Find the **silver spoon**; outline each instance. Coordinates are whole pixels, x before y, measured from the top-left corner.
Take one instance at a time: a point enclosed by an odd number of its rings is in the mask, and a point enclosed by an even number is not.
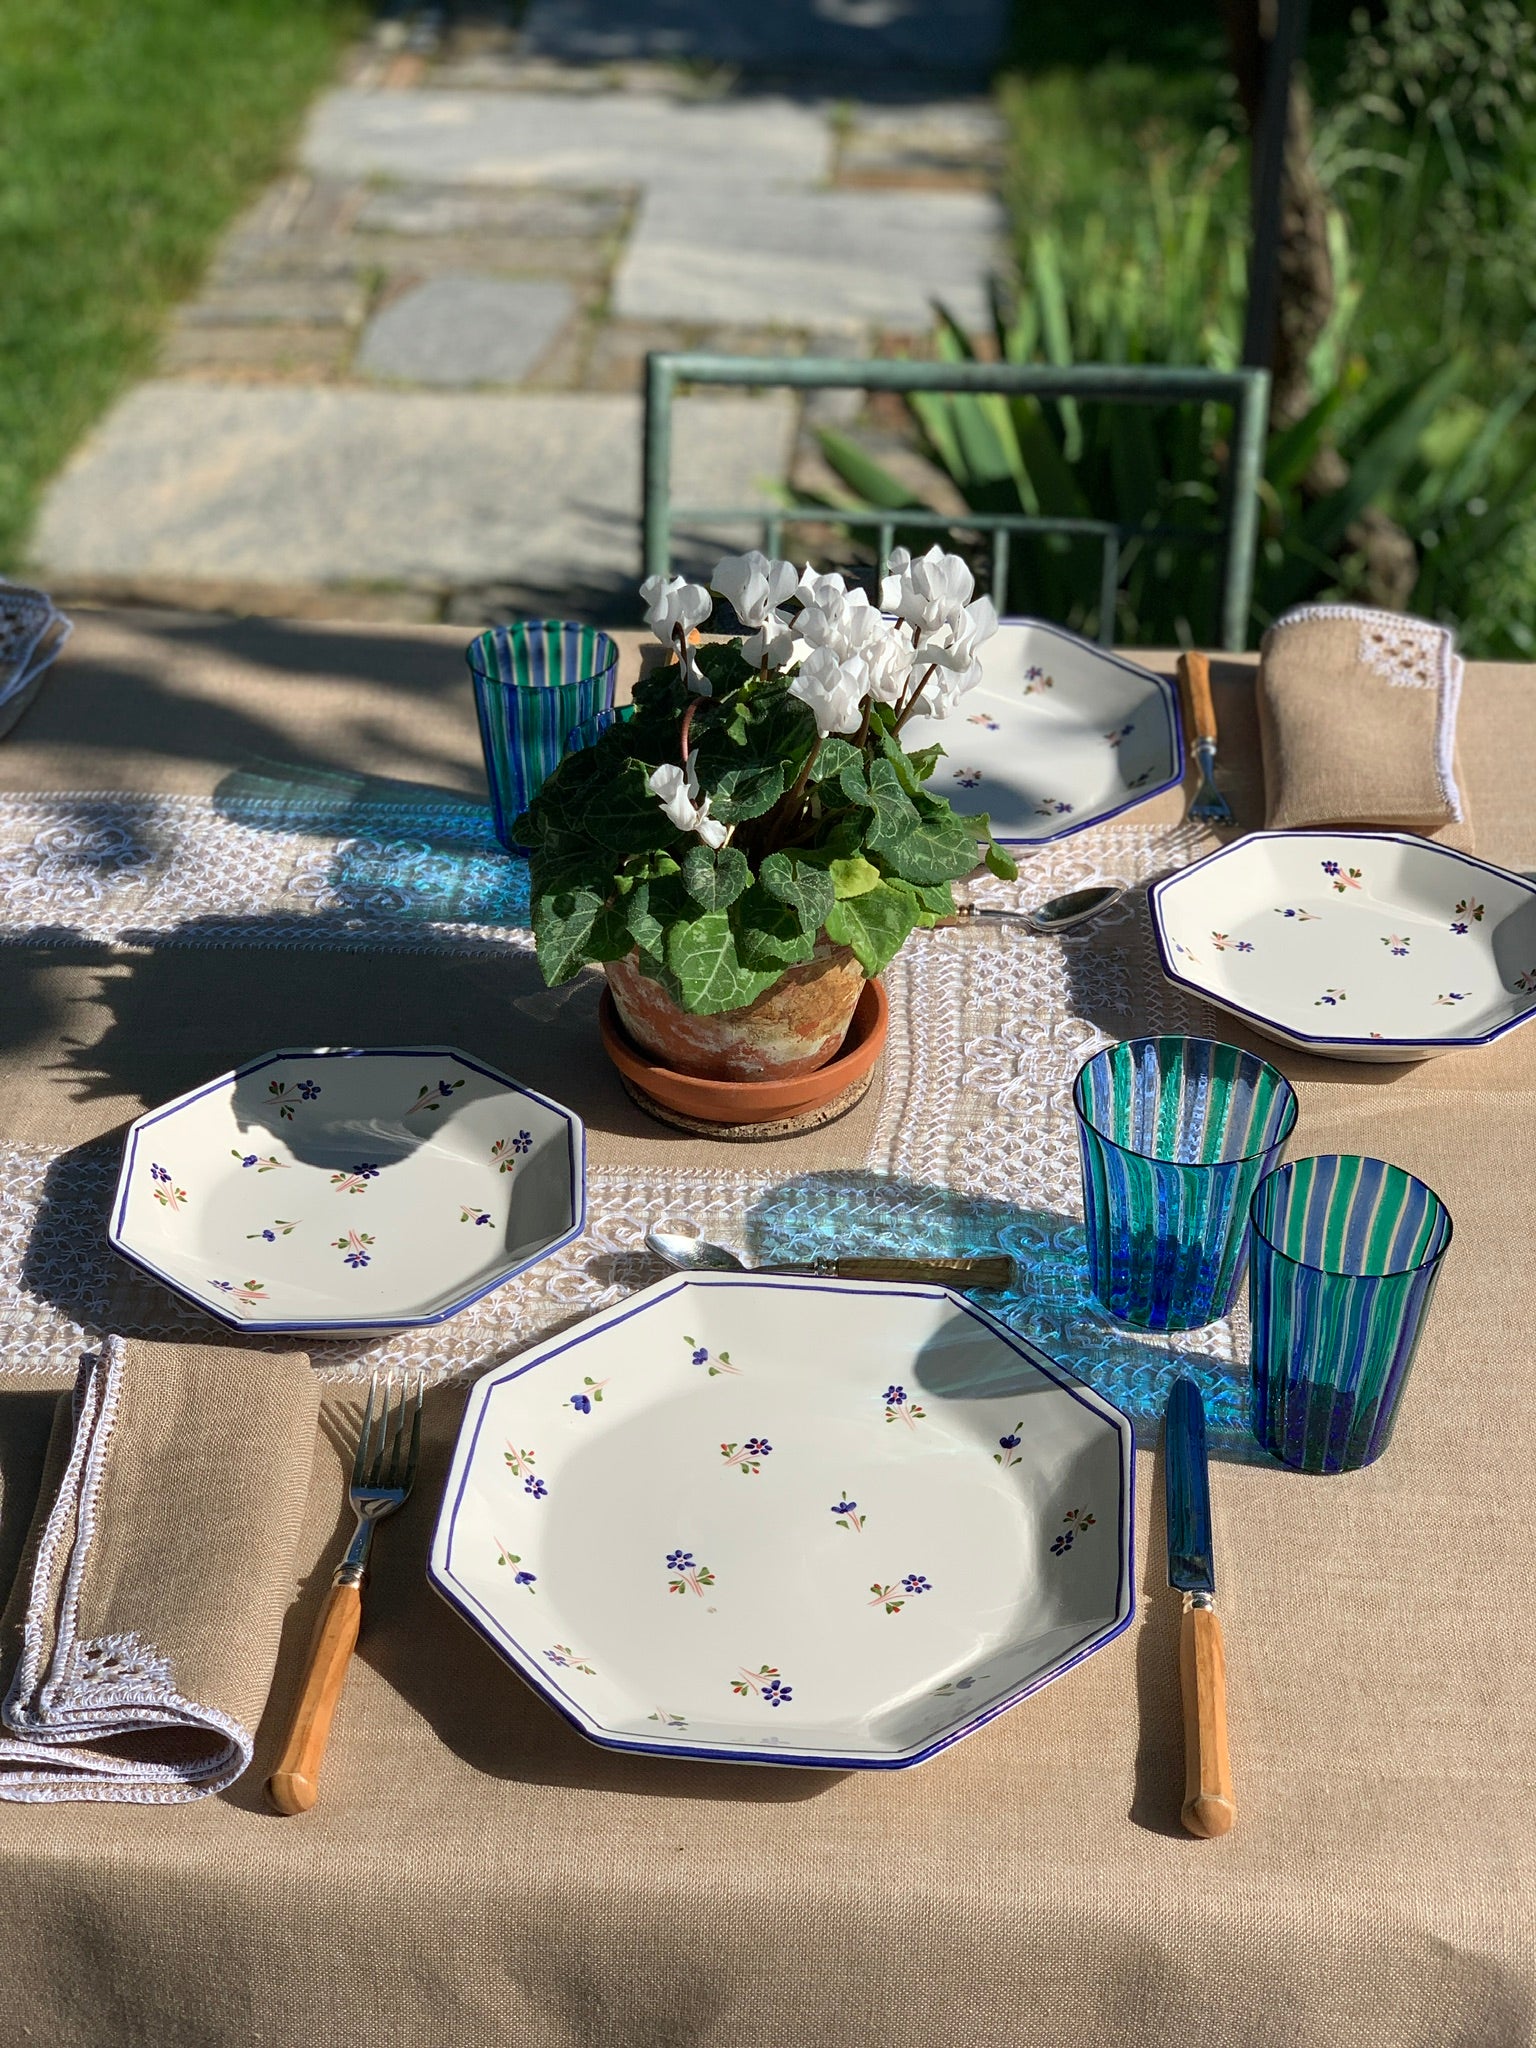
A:
[[[803,1273],[828,1277],[898,1281],[1002,1290],[1013,1283],[1014,1263],[1006,1254],[968,1257],[856,1258],[820,1259],[804,1263],[751,1267],[730,1249],[692,1234],[659,1230],[652,1226],[645,1232],[645,1244],[655,1255],[678,1270],[688,1272],[730,1271],[735,1272]]]
[[[1090,921],[1118,902],[1126,891],[1121,885],[1100,884],[1070,892],[1030,909],[978,905],[966,903],[959,906],[953,919],[945,918],[939,921],[944,924],[961,921],[1012,922],[1021,923],[1035,935],[1053,935]]]

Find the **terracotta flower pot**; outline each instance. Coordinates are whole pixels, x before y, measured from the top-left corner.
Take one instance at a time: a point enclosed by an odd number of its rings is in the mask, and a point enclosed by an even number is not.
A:
[[[634,1042],[668,1069],[707,1078],[740,1081],[786,1080],[813,1072],[830,1061],[842,1046],[866,980],[852,951],[822,939],[810,961],[789,969],[750,1005],[713,1015],[695,1016],[681,1009],[661,984],[640,972],[634,955],[604,967],[621,1022]]]
[[[633,1043],[617,1016],[611,992],[605,992],[599,1006],[599,1024],[603,1045],[633,1097],[650,1113],[687,1127],[718,1126],[724,1135],[741,1138],[757,1126],[780,1132],[783,1126],[830,1111],[840,1097],[850,1106],[860,1097],[885,1046],[890,1009],[881,982],[877,979],[866,982],[847,1036],[838,1052],[823,1067],[801,1077],[747,1081],[716,1079],[678,1072],[654,1060]]]

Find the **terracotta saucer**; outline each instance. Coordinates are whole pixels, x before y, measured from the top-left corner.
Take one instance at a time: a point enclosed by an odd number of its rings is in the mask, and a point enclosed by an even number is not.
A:
[[[888,1000],[880,980],[867,981],[842,1048],[823,1068],[791,1078],[744,1081],[705,1078],[669,1069],[640,1050],[622,1027],[609,992],[604,988],[599,1005],[599,1024],[604,1047],[623,1079],[662,1107],[701,1124],[731,1126],[788,1121],[812,1115],[866,1080],[884,1048],[889,1022]]]

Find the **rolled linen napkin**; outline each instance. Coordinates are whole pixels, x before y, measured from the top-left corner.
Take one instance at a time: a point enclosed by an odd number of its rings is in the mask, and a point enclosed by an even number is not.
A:
[[[319,1386],[305,1357],[176,1344],[127,1343],[112,1336],[59,1404],[39,1501],[14,1589],[0,1623],[0,1680],[5,1686],[0,1735],[0,1797],[20,1801],[82,1799],[171,1804],[207,1796],[229,1785],[250,1763],[254,1733],[270,1687],[284,1615],[294,1596],[295,1544],[309,1488],[319,1409]]]
[[[1372,825],[1410,830],[1468,849],[1472,834],[1460,792],[1455,751],[1455,730],[1463,667],[1449,630],[1429,621],[1348,605],[1309,605],[1282,615],[1263,637],[1257,691],[1266,791],[1267,827]]]
[[[20,718],[40,688],[45,673],[73,631],[72,621],[55,607],[46,593],[0,579],[0,738]]]

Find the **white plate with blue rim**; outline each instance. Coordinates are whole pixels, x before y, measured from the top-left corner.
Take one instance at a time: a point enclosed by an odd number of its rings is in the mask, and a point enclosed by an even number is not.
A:
[[[912,752],[933,744],[946,750],[929,785],[963,815],[988,814],[995,839],[1013,845],[1045,844],[1093,826],[1181,783],[1185,759],[1176,687],[1167,679],[1058,626],[1031,619],[1006,619],[981,651],[983,679],[947,720],[911,719],[903,729],[903,744]]]
[[[1163,973],[1282,1044],[1334,1058],[1380,1062],[1418,1060],[1491,1043],[1536,1016],[1536,883],[1449,847],[1405,833],[1310,829],[1250,834],[1155,884],[1149,895]]]
[[[316,1048],[269,1053],[144,1115],[129,1130],[107,1235],[120,1255],[229,1327],[240,1331],[362,1334],[444,1321],[581,1233],[585,1216],[585,1150],[582,1124],[571,1111],[452,1047]]]
[[[581,1733],[604,1747],[673,1757],[819,1768],[903,1768],[934,1756],[1106,1645],[1132,1615],[1132,1428],[1126,1417],[1002,1323],[945,1288],[723,1274],[667,1279],[488,1373],[471,1391],[434,1535],[429,1571],[440,1592]]]

